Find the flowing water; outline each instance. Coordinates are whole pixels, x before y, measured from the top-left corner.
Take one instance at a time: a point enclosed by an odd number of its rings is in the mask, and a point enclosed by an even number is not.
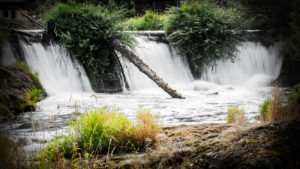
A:
[[[168,83],[186,97],[186,99],[173,99],[157,86],[129,62],[120,55],[120,59],[130,89],[121,93],[113,94],[94,93],[91,89],[89,82],[81,65],[68,54],[67,50],[54,43],[44,47],[39,43],[30,43],[20,42],[26,60],[32,71],[38,73],[42,83],[50,96],[38,103],[37,111],[22,114],[14,121],[0,125],[0,129],[18,138],[26,138],[28,149],[41,144],[55,135],[64,133],[67,127],[67,122],[87,110],[93,110],[102,106],[109,106],[125,114],[134,122],[137,109],[149,109],[154,113],[158,113],[162,126],[171,126],[185,124],[194,124],[216,122],[225,122],[228,107],[237,105],[245,110],[247,119],[253,121],[259,110],[259,106],[265,98],[269,96],[271,90],[270,83],[279,76],[282,60],[278,53],[278,44],[267,48],[258,43],[248,42],[243,43],[238,47],[240,51],[236,62],[226,61],[218,61],[214,70],[208,66],[204,72],[201,80],[194,80],[184,57],[178,55],[176,49],[167,44],[150,40],[145,36],[137,36],[139,44],[135,51],[137,55]]]

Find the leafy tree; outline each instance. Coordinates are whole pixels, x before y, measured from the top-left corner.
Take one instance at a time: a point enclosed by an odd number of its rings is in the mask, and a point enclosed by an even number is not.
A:
[[[117,60],[112,43],[115,39],[119,39],[125,44],[132,46],[132,40],[128,34],[122,33],[122,28],[119,24],[123,18],[127,10],[114,4],[110,4],[106,6],[97,6],[85,4],[78,4],[74,2],[70,2],[67,4],[59,4],[46,15],[46,20],[48,32],[65,46],[71,50],[77,58],[78,57],[86,69],[89,75],[93,74],[91,78],[94,85],[93,80],[97,80],[95,76],[103,73],[114,72]]]
[[[169,11],[171,15],[167,27],[167,40],[177,47],[182,54],[187,56],[194,73],[198,73],[202,71],[202,65],[213,65],[217,59],[234,59],[236,50],[236,45],[239,41],[238,30],[245,26],[243,21],[236,9],[225,9],[218,7],[212,3],[207,1],[195,0],[197,1],[190,1],[186,2],[179,7],[173,7]]]

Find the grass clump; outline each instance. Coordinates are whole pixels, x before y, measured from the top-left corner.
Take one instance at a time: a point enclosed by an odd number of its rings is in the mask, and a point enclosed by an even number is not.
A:
[[[157,118],[153,115],[151,113],[149,110],[139,110],[137,113],[137,124],[136,124],[134,132],[135,132],[135,139],[136,145],[137,143],[139,147],[143,147],[150,142],[151,143],[157,142],[156,141],[156,136],[160,130],[160,127],[157,122]]]
[[[68,135],[56,137],[55,139],[48,143],[47,147],[42,150],[40,159],[54,161],[60,160],[64,158],[68,158],[72,160],[79,157],[83,157],[87,154],[94,157],[100,154],[112,154],[116,152],[133,152],[146,150],[145,149],[147,145],[155,143],[156,139],[156,136],[160,130],[155,117],[148,111],[138,111],[137,116],[137,124],[135,125],[124,116],[124,115],[106,107],[104,107],[93,111],[87,112],[76,120],[70,123],[70,130]]]
[[[138,17],[127,19],[124,23],[125,29],[128,30],[164,30],[165,24],[169,16],[164,14],[159,15],[161,14],[154,13],[150,10],[146,10],[144,15],[140,17]]]
[[[230,107],[228,108],[227,121],[229,123],[238,123],[240,124],[245,122],[245,114],[244,110],[238,108],[238,106],[234,107]]]
[[[115,148],[120,151],[127,147],[129,142],[127,141],[131,139],[133,132],[132,123],[122,114],[117,113],[107,108],[103,108],[95,111],[89,112],[84,115],[79,119],[71,124],[77,134],[76,140],[78,144],[82,149],[91,153],[104,153],[108,151],[109,147]]]
[[[270,104],[271,100],[269,97],[268,100],[267,98],[261,106],[260,104],[260,114],[258,118],[263,121],[269,121],[270,115],[271,113],[270,108]]]

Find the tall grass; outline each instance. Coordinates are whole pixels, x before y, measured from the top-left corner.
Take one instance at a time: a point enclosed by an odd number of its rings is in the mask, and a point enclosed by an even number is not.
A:
[[[46,160],[51,161],[60,161],[65,158],[72,160],[87,156],[93,156],[95,157],[102,154],[111,154],[121,152],[143,151],[146,147],[146,145],[152,144],[156,142],[156,136],[160,130],[160,128],[157,122],[156,117],[147,110],[140,110],[137,114],[137,123],[135,125],[122,114],[115,111],[107,107],[103,107],[94,111],[87,112],[76,120],[70,123],[70,130],[67,135],[57,137],[53,140],[49,142],[47,146],[40,152],[40,159],[44,161]]]
[[[240,124],[245,122],[245,114],[244,110],[238,108],[238,106],[234,107],[230,107],[228,108],[227,121],[229,123],[236,123]]]
[[[156,142],[156,136],[160,130],[161,129],[159,125],[158,124],[157,119],[154,115],[153,116],[149,110],[139,110],[137,113],[137,123],[135,127],[135,139],[140,145],[138,146],[142,147],[149,143],[149,141],[152,143]],[[148,142],[147,140],[148,138]]]
[[[260,113],[259,117],[261,121],[265,122],[268,121],[270,122],[282,120],[288,116],[287,112],[285,98],[285,94],[282,88],[280,83],[277,83],[273,85],[272,94],[271,98],[266,99],[262,105],[260,105]]]

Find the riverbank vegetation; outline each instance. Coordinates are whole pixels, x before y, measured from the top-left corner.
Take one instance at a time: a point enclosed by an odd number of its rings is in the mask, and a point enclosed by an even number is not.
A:
[[[141,110],[137,112],[137,120],[135,124],[128,120],[124,115],[106,107],[104,107],[93,111],[87,112],[77,119],[71,122],[70,123],[70,132],[66,135],[57,137],[53,140],[49,142],[47,146],[41,152],[40,160],[54,161],[55,162],[60,161],[65,158],[72,160],[76,160],[77,158],[90,156],[91,157],[98,157],[102,155],[108,155],[110,156],[116,153],[123,152],[137,153],[145,151],[146,148],[152,146],[157,140],[157,134],[161,131],[156,117],[147,110]]]
[[[0,89],[0,115],[6,119],[10,119],[14,117],[14,116],[23,112],[36,110],[36,103],[46,97],[46,93],[41,84],[38,78],[38,74],[32,74],[26,64],[22,62],[18,62],[17,64],[9,67],[0,67],[1,78],[0,81],[1,82]]]

